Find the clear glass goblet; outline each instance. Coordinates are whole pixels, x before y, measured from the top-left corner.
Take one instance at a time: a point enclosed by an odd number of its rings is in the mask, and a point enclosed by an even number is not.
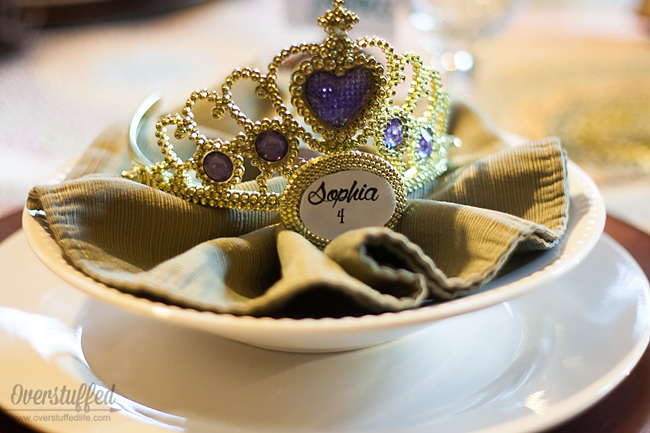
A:
[[[447,80],[453,79],[455,85],[465,82],[469,84],[469,78],[480,53],[480,42],[499,32],[522,4],[524,0],[410,0],[410,24],[422,33],[421,44],[431,57],[432,66],[444,74],[448,74]]]

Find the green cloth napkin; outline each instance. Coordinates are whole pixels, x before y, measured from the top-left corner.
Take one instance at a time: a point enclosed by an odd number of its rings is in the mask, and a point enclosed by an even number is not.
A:
[[[508,260],[522,252],[547,250],[555,245],[567,227],[569,197],[566,157],[558,139],[550,138],[509,148],[469,106],[456,102],[449,132],[462,139],[463,145],[452,154],[451,171],[408,198],[405,213],[394,230],[370,227],[343,233],[321,251],[297,233],[284,229],[276,213],[207,208],[114,175],[124,164],[126,128],[111,128],[89,149],[72,172],[79,177],[60,184],[36,186],[30,193],[27,207],[45,212],[52,235],[71,264],[97,281],[130,294],[188,308],[240,315],[304,318],[353,316],[403,310],[470,294],[498,274]],[[285,183],[275,178],[269,187],[280,190]],[[102,170],[109,174],[89,174]]]

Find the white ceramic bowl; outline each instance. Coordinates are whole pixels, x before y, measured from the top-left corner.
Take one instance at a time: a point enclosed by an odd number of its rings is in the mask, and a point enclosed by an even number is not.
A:
[[[192,310],[164,304],[126,294],[98,282],[83,274],[67,263],[59,247],[35,217],[25,210],[23,216],[24,232],[31,247],[41,261],[60,277],[75,287],[108,303],[171,323],[201,329],[231,339],[269,349],[296,352],[324,352],[343,351],[375,345],[415,332],[439,320],[489,307],[520,296],[551,282],[581,262],[594,247],[604,228],[606,213],[602,197],[592,180],[575,164],[569,163],[569,180],[571,187],[571,198],[568,229],[560,245],[544,253],[528,264],[487,284],[476,294],[444,303],[412,310],[359,317],[312,319],[281,319],[245,317]]]

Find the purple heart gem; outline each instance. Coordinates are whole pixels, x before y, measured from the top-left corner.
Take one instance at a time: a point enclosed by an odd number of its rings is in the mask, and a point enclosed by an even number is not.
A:
[[[366,103],[370,95],[372,84],[370,72],[362,68],[347,70],[343,76],[337,76],[331,73],[322,71],[311,74],[306,83],[305,95],[313,111],[323,120],[336,127],[342,127],[351,119],[356,116]]]

